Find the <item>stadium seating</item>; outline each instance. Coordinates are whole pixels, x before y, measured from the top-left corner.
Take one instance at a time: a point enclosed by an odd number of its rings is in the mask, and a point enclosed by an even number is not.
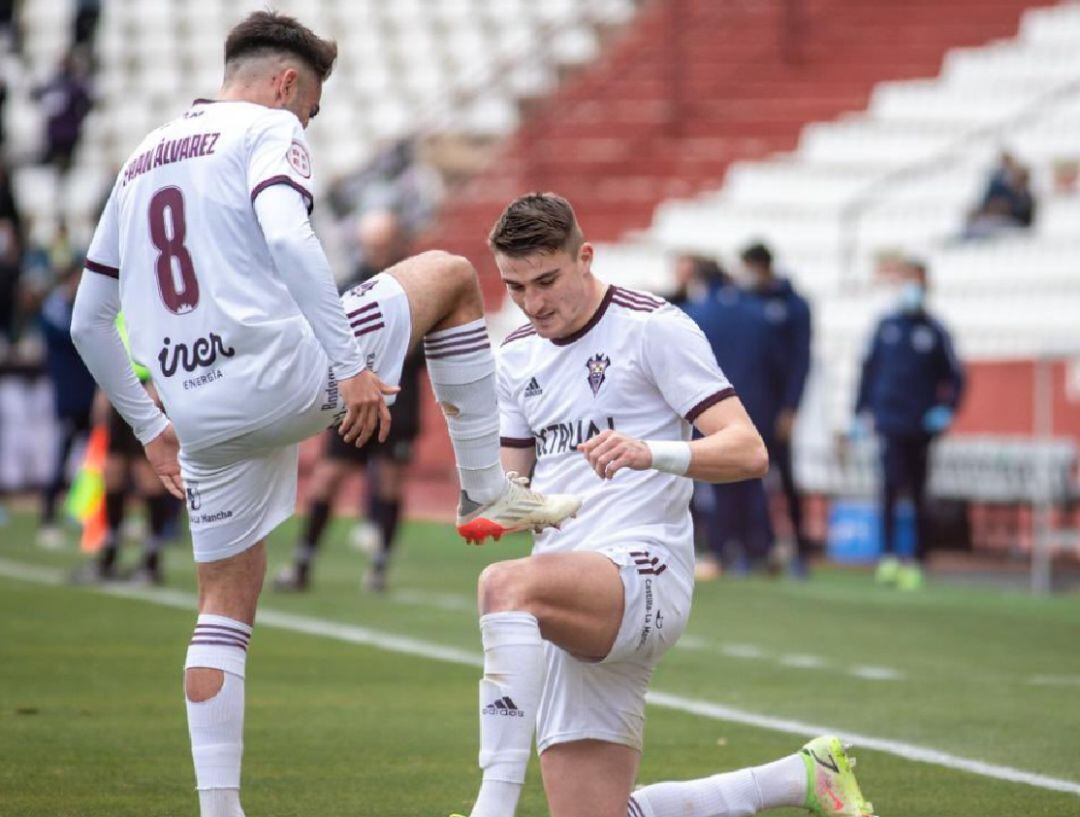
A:
[[[633,279],[663,282],[668,274],[664,249],[694,248],[727,256],[751,238],[767,238],[817,306],[817,370],[829,387],[830,406],[819,419],[832,428],[843,427],[850,412],[859,351],[884,302],[867,291],[874,252],[892,247],[926,256],[933,271],[935,308],[951,325],[964,358],[977,361],[1078,354],[1074,315],[1080,313],[1080,201],[1075,193],[1055,194],[1050,173],[1055,161],[1077,157],[1074,136],[1080,123],[1080,60],[1077,49],[1080,5],[1068,4],[1026,12],[1016,39],[948,53],[939,78],[877,85],[866,112],[806,127],[794,152],[762,162],[736,164],[721,189],[690,200],[666,202],[658,208],[652,226],[634,241],[617,245],[620,263],[634,269]],[[985,242],[958,241],[967,211],[976,203],[999,151],[1007,147],[1033,169],[1040,200],[1035,230],[1017,231]]]
[[[475,135],[499,136],[512,130],[518,122],[517,100],[550,92],[564,67],[592,60],[599,50],[599,34],[633,16],[634,0],[547,0],[543,2],[467,0],[284,0],[273,5],[280,11],[296,14],[318,32],[336,37],[340,47],[339,64],[327,87],[328,103],[309,131],[322,182],[357,168],[383,141],[432,126]],[[87,122],[77,160],[80,175],[60,196],[32,169],[16,173],[16,186],[34,220],[47,227],[61,214],[74,221],[79,234],[86,232],[111,175],[147,130],[183,110],[193,97],[213,95],[220,86],[222,46],[227,29],[248,12],[267,6],[260,0],[106,0],[96,43],[99,68],[95,89],[100,103]],[[7,113],[14,154],[22,160],[40,137],[40,111],[27,102],[30,87],[47,77],[67,47],[75,0],[22,3],[27,70],[17,75]]]

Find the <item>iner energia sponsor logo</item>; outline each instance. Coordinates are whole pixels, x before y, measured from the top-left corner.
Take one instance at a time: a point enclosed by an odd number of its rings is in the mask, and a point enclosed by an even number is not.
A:
[[[210,332],[208,337],[197,338],[190,347],[185,343],[173,343],[169,337],[163,339],[163,348],[159,351],[158,359],[162,373],[166,377],[172,377],[180,368],[189,373],[199,368],[209,367],[217,361],[219,354],[224,357],[233,357],[236,349],[230,347],[226,347],[222,338],[214,332]]]

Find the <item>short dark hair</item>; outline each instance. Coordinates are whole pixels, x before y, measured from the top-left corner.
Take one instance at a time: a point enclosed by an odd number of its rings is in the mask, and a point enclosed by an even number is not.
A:
[[[773,261],[773,255],[767,246],[761,242],[755,242],[744,248],[741,254],[741,258],[744,263],[759,265],[767,268],[771,268]]]
[[[228,34],[225,45],[225,66],[241,58],[277,52],[286,52],[300,58],[324,82],[331,74],[338,50],[335,41],[321,39],[295,18],[269,11],[256,11],[235,26]]]
[[[704,256],[694,256],[694,265],[696,274],[705,282],[711,284],[725,285],[730,283],[731,278],[722,265],[716,258]]]
[[[493,251],[511,257],[522,257],[538,252],[551,252],[566,251],[575,255],[585,240],[571,205],[566,199],[553,193],[530,193],[514,200],[505,208],[489,234],[489,245]]]

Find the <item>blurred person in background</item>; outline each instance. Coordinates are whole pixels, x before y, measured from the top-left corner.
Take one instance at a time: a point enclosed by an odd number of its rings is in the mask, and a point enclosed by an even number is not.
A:
[[[147,522],[140,564],[127,578],[137,584],[164,585],[164,575],[161,563],[161,550],[167,537],[167,528],[172,517],[173,501],[153,469],[135,433],[101,391],[96,399],[94,408],[95,422],[106,426],[108,441],[104,473],[106,532],[105,542],[92,561],[78,569],[73,578],[78,584],[120,579],[119,558],[124,535],[126,507],[130,496],[143,500]],[[159,402],[148,369],[132,359],[131,364],[134,373],[153,400]],[[116,325],[122,339],[127,347],[127,333],[122,313],[117,319]]]
[[[768,446],[771,468],[778,472],[797,551],[791,564],[792,574],[800,578],[807,575],[810,546],[804,528],[801,500],[794,477],[792,451],[792,437],[798,410],[805,388],[811,361],[811,314],[808,302],[796,292],[790,280],[777,274],[771,250],[764,243],[753,243],[742,251],[741,260],[748,279],[747,292],[761,306],[762,314],[774,336],[774,345],[779,349],[780,373],[756,368],[753,373],[762,380],[760,391],[763,402],[759,413],[749,412]]]
[[[66,175],[72,164],[73,156],[80,139],[83,123],[92,108],[92,100],[89,81],[89,65],[87,56],[73,49],[65,55],[54,76],[34,93],[45,115],[46,142],[42,163],[51,165],[62,175]]]
[[[12,54],[21,54],[21,40],[15,16],[16,6],[16,0],[0,0],[0,45],[9,49]]]
[[[696,270],[687,289],[693,293],[682,307],[702,330],[720,365],[738,394],[748,415],[759,430],[773,418],[773,409],[783,388],[785,371],[781,344],[760,303],[741,289],[714,259],[699,257],[694,260]],[[695,571],[697,578],[707,580],[719,574],[719,563],[739,574],[767,565],[774,547],[774,534],[763,480],[758,479],[711,485],[712,507],[705,534],[714,559],[700,558]]]
[[[8,167],[0,161],[0,347],[12,342],[16,339],[16,305],[20,279],[23,248],[23,221],[13,193]]]
[[[66,223],[62,219],[44,242],[34,239],[24,242],[18,278],[17,297],[13,333],[16,339],[21,337],[25,327],[34,323],[48,295],[74,266],[82,263],[84,256],[83,249],[75,245],[71,239]],[[33,234],[36,230],[28,229],[26,233]]]
[[[101,0],[76,0],[76,10],[73,22],[72,39],[73,45],[92,50],[101,12],[102,4]]]
[[[1008,151],[1001,153],[998,164],[989,177],[981,201],[969,216],[964,235],[967,239],[988,237],[1005,230],[1031,227],[1034,223],[1036,203],[1030,184],[1030,170],[1022,164]]]
[[[874,432],[880,437],[882,470],[881,509],[883,556],[877,568],[877,580],[911,591],[922,587],[927,538],[925,495],[931,442],[950,427],[964,390],[965,374],[946,328],[925,309],[929,275],[923,262],[909,259],[898,290],[896,308],[882,319],[874,331],[869,352],[863,362],[855,412],[854,437],[863,438]],[[902,562],[897,558],[895,512],[901,494],[909,495],[915,512],[915,547],[913,557]]]
[[[303,591],[309,589],[313,562],[331,515],[334,499],[346,478],[358,472],[366,473],[366,520],[357,529],[372,556],[372,563],[364,578],[364,587],[377,593],[385,590],[388,563],[401,516],[406,467],[412,461],[413,444],[420,430],[420,376],[424,358],[418,347],[405,357],[400,383],[402,390],[390,410],[392,421],[389,435],[384,443],[374,439],[361,448],[345,443],[333,427],[324,433],[324,452],[315,466],[310,482],[305,523],[291,564],[285,566],[276,577],[273,587],[280,591]],[[390,211],[371,211],[359,220],[357,235],[361,262],[343,290],[358,286],[407,257],[409,240],[400,218]]]
[[[59,282],[44,300],[38,320],[45,346],[45,367],[53,389],[53,403],[59,440],[51,478],[43,491],[38,544],[49,549],[63,545],[63,534],[57,520],[57,503],[67,486],[68,462],[75,444],[86,439],[89,433],[96,385],[75,347],[70,334],[73,306],[82,271],[81,262],[68,268]]]
[[[0,75],[0,155],[2,155],[5,148],[6,138],[6,116],[5,112],[8,95],[8,88],[6,79]]]
[[[676,254],[674,261],[674,275],[675,285],[674,289],[667,299],[669,303],[684,309],[689,303],[701,301],[706,297],[706,285],[704,281],[708,264],[715,264],[719,270],[719,265],[713,260],[699,254],[688,252]]]
[[[17,341],[19,318],[17,306],[21,272],[21,254],[18,233],[11,219],[0,218],[0,347],[5,347]]]
[[[393,211],[407,234],[416,235],[429,225],[441,200],[443,192],[441,177],[424,159],[421,139],[409,136],[396,140],[383,148],[359,170],[337,181],[330,192],[330,203],[336,215],[343,217],[375,211],[380,212]]]

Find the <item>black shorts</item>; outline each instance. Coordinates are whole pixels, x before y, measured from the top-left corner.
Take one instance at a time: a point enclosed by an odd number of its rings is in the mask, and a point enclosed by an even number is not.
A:
[[[413,447],[416,435],[405,435],[395,432],[393,424],[390,433],[386,441],[381,443],[374,437],[361,448],[343,441],[336,428],[329,429],[326,433],[325,457],[332,460],[353,465],[365,465],[373,459],[383,458],[402,465],[408,464],[412,458]]]
[[[344,442],[335,428],[328,429],[325,456],[330,459],[362,466],[374,458],[384,458],[399,464],[408,464],[412,458],[414,443],[420,432],[420,401],[419,380],[423,359],[419,353],[415,352],[405,358],[401,377],[399,382],[401,389],[394,404],[390,409],[392,424],[387,440],[383,444],[374,438],[361,448]]]
[[[107,427],[108,433],[108,443],[107,450],[108,454],[129,458],[146,456],[143,447],[135,435],[132,429],[111,404],[108,411]]]

